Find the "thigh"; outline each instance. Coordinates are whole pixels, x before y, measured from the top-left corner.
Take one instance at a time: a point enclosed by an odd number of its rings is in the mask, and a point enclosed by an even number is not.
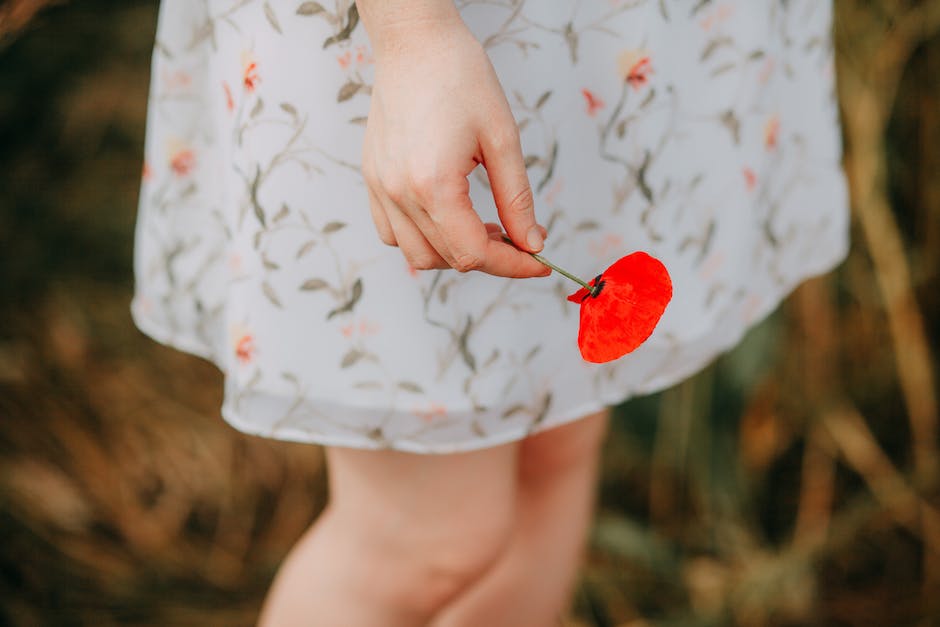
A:
[[[525,482],[537,481],[543,478],[557,478],[557,476],[596,462],[607,431],[609,421],[610,409],[604,409],[571,422],[538,433],[522,441],[520,445],[519,458],[519,470],[521,479]]]
[[[454,548],[458,539],[479,540],[481,548],[503,539],[512,529],[517,485],[515,472],[520,444],[512,443],[470,452],[442,455],[424,455],[385,450],[379,451],[331,447],[326,451],[330,488],[330,508],[338,513],[350,524],[364,528],[364,533],[377,539],[392,538],[403,547]]]

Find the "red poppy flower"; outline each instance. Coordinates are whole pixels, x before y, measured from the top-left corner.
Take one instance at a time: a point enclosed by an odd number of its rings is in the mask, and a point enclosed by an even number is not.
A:
[[[639,347],[652,333],[672,297],[672,283],[667,270],[660,261],[644,252],[636,252],[620,259],[589,283],[592,289],[582,288],[569,296],[567,300],[581,304],[578,343],[583,358],[588,362],[601,363],[617,359]]]

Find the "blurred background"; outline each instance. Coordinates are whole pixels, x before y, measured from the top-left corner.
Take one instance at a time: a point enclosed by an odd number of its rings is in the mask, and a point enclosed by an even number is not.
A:
[[[804,284],[733,352],[676,388],[620,406],[605,452],[599,513],[570,626],[940,625],[940,458],[938,454],[938,351],[940,347],[940,0],[837,0],[836,47],[849,179],[853,198],[853,249],[837,272]],[[0,3],[0,625],[251,625],[279,561],[325,503],[320,449],[242,436],[219,418],[221,377],[210,364],[160,346],[136,332],[129,317],[132,247],[156,0],[8,0]]]

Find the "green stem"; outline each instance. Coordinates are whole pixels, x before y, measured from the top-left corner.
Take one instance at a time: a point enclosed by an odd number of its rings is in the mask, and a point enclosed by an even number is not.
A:
[[[592,295],[595,295],[598,288],[598,286],[592,286],[587,282],[547,260],[547,259],[538,254],[525,251],[537,261],[580,285],[590,291]],[[515,247],[515,245],[510,238],[504,235],[503,240],[507,243]]]

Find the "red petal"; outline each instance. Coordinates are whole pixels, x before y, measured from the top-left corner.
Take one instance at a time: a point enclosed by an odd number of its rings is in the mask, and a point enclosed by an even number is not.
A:
[[[585,288],[582,287],[578,290],[567,297],[567,300],[576,303],[580,304],[584,299],[590,292]]]
[[[583,358],[589,362],[600,363],[614,360],[636,349],[651,335],[672,296],[672,284],[667,270],[660,261],[643,252],[636,252],[618,260],[601,275],[603,286],[597,297],[588,297],[581,302],[580,323],[578,343]]]

